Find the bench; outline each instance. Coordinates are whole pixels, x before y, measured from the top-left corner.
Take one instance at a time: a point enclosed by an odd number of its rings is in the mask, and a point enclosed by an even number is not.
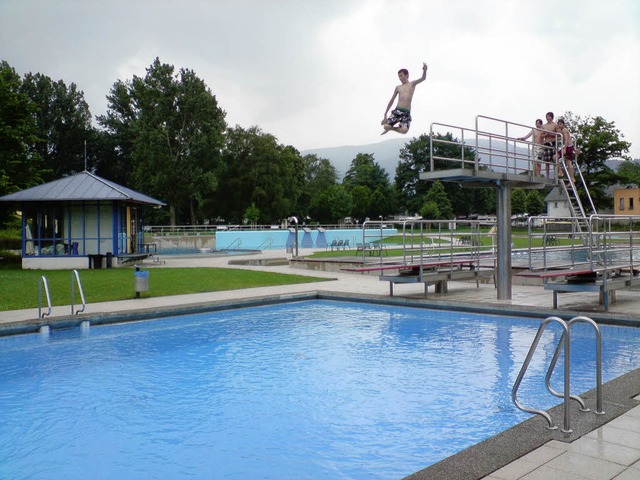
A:
[[[428,292],[428,286],[432,284],[435,285],[435,293],[446,293],[448,290],[448,285],[447,283],[450,278],[449,272],[440,272],[436,271],[432,273],[424,273],[421,275],[381,275],[379,278],[380,281],[388,281],[390,288],[390,296],[393,296],[394,292],[394,284],[399,283],[424,283],[424,294],[426,299]]]
[[[623,278],[625,279],[608,279],[605,286],[604,280],[597,280],[593,282],[573,283],[566,281],[548,282],[544,284],[544,289],[553,291],[553,308],[558,309],[558,293],[585,292],[599,292],[599,303],[604,306],[604,310],[607,311],[610,303],[615,303],[615,292],[620,289],[632,287],[635,279]]]

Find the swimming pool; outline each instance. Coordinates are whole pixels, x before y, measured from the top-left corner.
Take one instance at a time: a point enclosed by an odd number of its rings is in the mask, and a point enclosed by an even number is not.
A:
[[[194,315],[156,321],[52,331],[48,337],[35,334],[0,338],[0,478],[219,478],[335,478],[398,479],[476,443],[530,417],[514,408],[509,393],[540,322],[536,320],[333,301],[307,301]],[[640,367],[640,334],[636,329],[605,326],[603,330],[604,381]],[[594,342],[589,326],[576,325],[572,333],[572,387],[577,394],[595,385]],[[550,339],[559,333],[548,331],[518,397],[525,404],[546,408],[558,403],[541,385],[553,348]]]

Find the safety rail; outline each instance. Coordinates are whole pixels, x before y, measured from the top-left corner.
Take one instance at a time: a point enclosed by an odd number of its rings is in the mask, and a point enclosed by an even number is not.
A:
[[[230,250],[239,248],[241,246],[242,242],[241,238],[237,237],[232,243],[225,247],[223,248],[226,250]]]
[[[548,157],[553,157],[556,152],[555,148],[527,141],[515,136],[517,133],[530,132],[534,130],[541,130],[534,127],[482,115],[477,115],[475,121],[475,128],[467,128],[444,123],[433,122],[430,126],[430,171],[436,171],[436,161],[458,162],[461,169],[471,168],[476,176],[481,171],[496,173],[505,173],[518,176],[527,173],[536,174],[539,178],[537,167],[545,166],[548,177],[553,170],[552,180],[557,180],[558,174],[555,161],[547,161],[538,158],[539,153],[550,150]],[[453,152],[458,150],[449,148],[453,146],[460,148],[459,154],[444,156],[437,153],[446,149],[438,149],[436,145],[443,145],[448,147],[446,151]],[[561,147],[562,138],[560,134],[555,134],[557,146]],[[447,134],[438,134],[443,129],[447,130]]]
[[[43,318],[46,316],[50,315],[52,310],[52,306],[50,294],[47,280],[45,276],[41,276],[40,278],[38,292],[38,318]],[[48,306],[48,310],[44,313],[42,311],[42,293],[44,289],[44,293],[45,291]]]
[[[86,302],[80,277],[78,270],[73,270],[71,274],[71,315],[78,314],[84,312],[86,308]],[[75,291],[76,283],[81,299],[82,305],[83,306],[74,313],[75,301]]]
[[[586,218],[578,217],[559,217],[533,216],[528,218],[528,237],[529,241],[528,258],[529,271],[540,267],[544,270],[573,267],[579,264],[587,265],[590,270],[599,272],[606,278],[605,273],[627,268],[631,278],[640,266],[640,253],[636,250],[640,242],[640,216],[600,215],[592,215]],[[542,249],[535,245],[537,238],[542,238]],[[581,229],[581,224],[586,225],[586,230]],[[553,237],[553,242],[548,241]]]
[[[574,323],[587,323],[593,326],[596,332],[596,409],[595,413],[600,415],[605,413],[602,409],[602,365],[601,335],[599,327],[592,319],[582,316],[575,317],[568,321],[554,316],[545,319],[541,324],[536,334],[512,389],[512,400],[517,408],[525,412],[542,416],[547,422],[547,428],[552,429],[557,428],[549,414],[545,411],[525,406],[521,404],[517,397],[518,391],[524,377],[542,336],[548,325],[553,322],[559,323],[563,330],[545,379],[545,385],[551,394],[563,399],[563,410],[564,418],[562,432],[567,434],[572,432],[570,418],[570,401],[573,400],[579,403],[581,411],[589,411],[584,402],[579,396],[570,394],[571,348],[571,328]],[[562,349],[564,349],[564,393],[560,393],[551,388],[550,381],[554,369]]]
[[[270,248],[274,241],[273,237],[268,237],[267,239],[260,244],[257,248],[257,250],[261,250],[266,248],[266,249]]]

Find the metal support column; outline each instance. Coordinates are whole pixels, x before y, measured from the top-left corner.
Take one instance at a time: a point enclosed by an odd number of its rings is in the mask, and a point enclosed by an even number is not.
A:
[[[512,274],[511,251],[511,192],[512,188],[510,182],[497,182],[497,201],[497,296],[497,300],[511,300],[512,296]]]

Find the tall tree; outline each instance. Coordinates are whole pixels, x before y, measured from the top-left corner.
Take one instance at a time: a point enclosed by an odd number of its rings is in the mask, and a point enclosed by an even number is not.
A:
[[[42,158],[33,147],[37,139],[34,119],[35,107],[27,95],[21,92],[21,79],[14,69],[5,61],[1,61],[0,66],[0,196],[43,183],[42,175],[46,172],[42,164]],[[3,205],[4,213],[0,211],[0,224],[8,218],[6,209]]]
[[[617,169],[617,173],[620,178],[620,183],[630,184],[634,184],[640,186],[640,163],[639,159],[634,161],[627,161],[621,162]]]
[[[125,168],[133,178],[133,186],[168,203],[171,225],[175,225],[178,219],[188,219],[194,224],[202,217],[201,208],[206,198],[214,193],[218,185],[215,170],[220,160],[224,140],[223,133],[226,126],[224,119],[225,113],[219,108],[215,97],[207,86],[191,69],[181,69],[176,73],[173,65],[163,64],[156,58],[143,77],[134,76],[130,82],[117,81],[110,91],[108,114],[98,118],[99,123],[114,135],[118,141],[114,148],[121,153],[112,156],[118,163],[125,164],[130,161],[130,168]]]
[[[329,189],[337,184],[338,178],[337,170],[328,159],[319,157],[315,154],[308,154],[303,157],[305,183],[303,191],[299,199],[299,208],[304,216],[309,215],[316,221],[330,221],[331,217],[328,205],[326,200],[326,196]]]
[[[345,175],[342,184],[351,194],[356,210],[353,214],[359,218],[376,216],[381,215],[385,216],[394,211],[396,207],[396,197],[394,193],[387,173],[375,160],[372,154],[359,153],[352,161],[350,166]],[[380,195],[386,199],[384,203],[380,201]],[[375,199],[375,205],[371,203]]]
[[[28,73],[24,77],[20,90],[31,99],[36,109],[34,117],[36,125],[37,140],[34,147],[43,159],[46,171],[43,176],[45,181],[57,179],[65,175],[79,172],[84,170],[85,160],[85,142],[90,141],[93,136],[92,117],[82,91],[72,82],[68,87],[62,80],[54,81],[48,76],[38,73],[34,74]]]
[[[227,131],[223,160],[218,169],[218,175],[221,180],[215,214],[229,221],[240,221],[244,210],[253,203],[260,209],[261,219],[266,222],[276,222],[293,214],[297,209],[297,202],[304,186],[304,168],[302,158],[294,147],[279,145],[275,136],[262,132],[257,126],[247,129],[237,126]]]
[[[434,181],[429,190],[424,197],[425,202],[421,210],[424,213],[426,209],[432,210],[432,205],[436,205],[438,217],[429,219],[451,219],[455,217],[451,203],[443,185],[440,181]]]

